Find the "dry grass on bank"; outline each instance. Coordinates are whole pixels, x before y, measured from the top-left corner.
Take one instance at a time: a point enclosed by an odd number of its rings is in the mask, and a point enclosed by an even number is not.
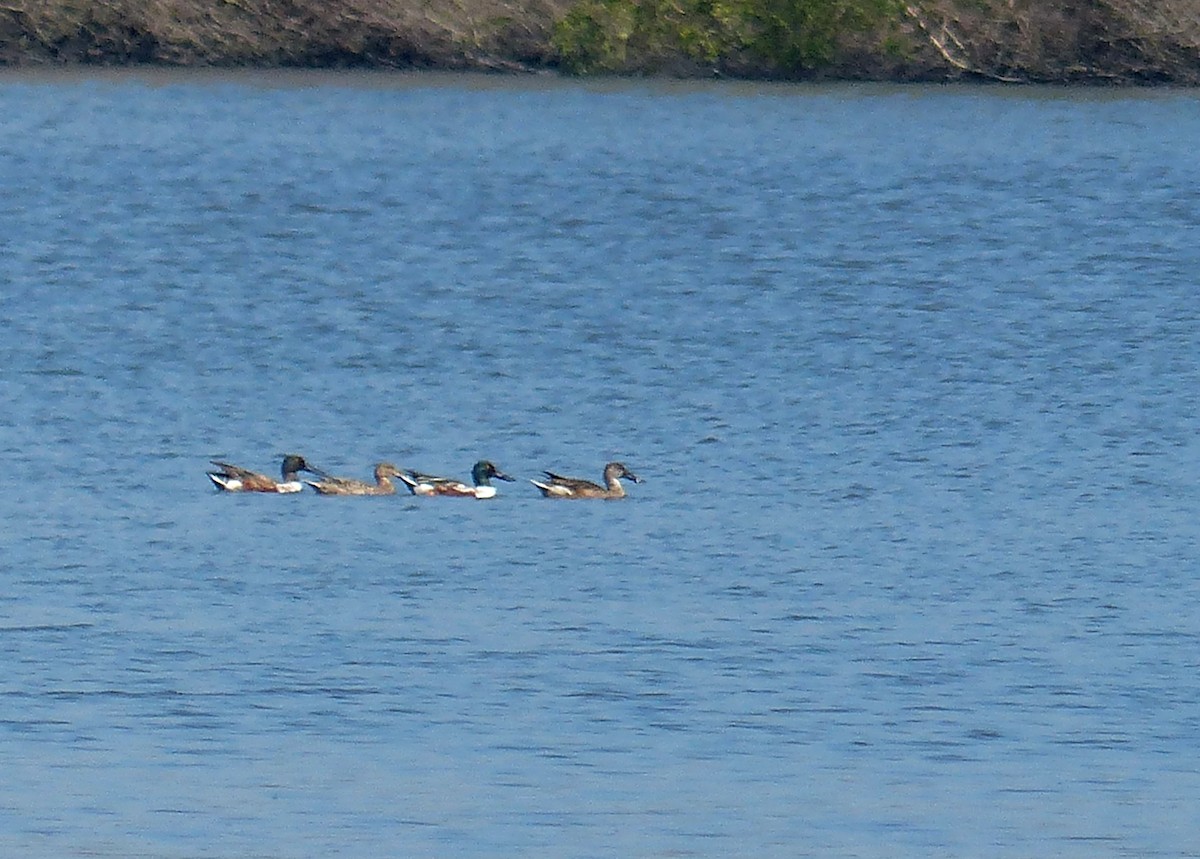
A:
[[[551,27],[568,5],[564,0],[534,0],[520,3],[495,0],[408,2],[404,0],[109,0],[0,0],[0,62],[160,63],[182,65],[286,65],[472,68],[546,62]]]
[[[917,27],[919,36],[941,59],[946,69],[966,76],[1019,81],[1159,82],[1200,83],[1200,4],[1193,0],[1061,0],[1049,3],[1036,0],[906,0],[906,14]]]

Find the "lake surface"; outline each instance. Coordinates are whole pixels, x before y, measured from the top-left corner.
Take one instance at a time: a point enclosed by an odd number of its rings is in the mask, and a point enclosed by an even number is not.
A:
[[[5,855],[129,857],[1180,857],[1200,855],[1200,523],[1200,403],[1200,95],[1194,92],[587,82],[450,76],[314,74],[6,74],[0,76],[0,441],[7,490],[0,496],[0,847]],[[272,473],[289,450],[334,473],[366,478],[375,461],[463,476],[484,456],[518,478],[493,501],[222,495],[204,477],[212,457]],[[623,502],[548,502],[526,481],[544,468],[594,479],[615,458],[644,478]]]

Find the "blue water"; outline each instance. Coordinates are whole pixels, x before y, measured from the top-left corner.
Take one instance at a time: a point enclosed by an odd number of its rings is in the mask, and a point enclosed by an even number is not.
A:
[[[1196,420],[1200,387],[1200,97],[1190,92],[617,83],[437,76],[296,74],[7,74],[0,81],[0,445],[6,488],[0,503],[0,853],[28,857],[1179,857],[1200,855],[1195,799],[1200,793],[1200,601]],[[464,476],[481,456],[520,478],[492,501],[220,495],[203,475],[212,457],[274,473],[289,450],[335,473],[365,478],[376,461]],[[622,459],[645,480],[623,502],[547,502],[526,480],[546,468],[596,479],[609,459]]]

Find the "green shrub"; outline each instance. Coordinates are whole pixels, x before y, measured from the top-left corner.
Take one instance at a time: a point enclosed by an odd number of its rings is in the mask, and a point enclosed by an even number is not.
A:
[[[749,55],[785,74],[815,68],[831,60],[839,38],[851,32],[866,30],[900,16],[900,0],[581,0],[556,26],[553,42],[566,72],[578,73],[650,71],[674,60],[714,64]]]
[[[563,67],[572,73],[583,74],[595,72],[620,70],[625,64],[628,42],[631,36],[636,4],[627,0],[582,0],[556,25],[552,43],[559,54]]]
[[[828,62],[832,57],[838,37],[845,33],[869,29],[899,10],[898,3],[893,0],[741,0],[743,19],[748,22],[751,33],[749,47],[764,59],[785,70],[814,68]]]

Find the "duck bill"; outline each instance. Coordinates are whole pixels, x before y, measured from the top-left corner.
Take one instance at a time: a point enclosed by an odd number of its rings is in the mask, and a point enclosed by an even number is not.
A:
[[[508,475],[497,470],[492,476],[498,479],[503,480],[509,482],[515,482],[515,478]]]

